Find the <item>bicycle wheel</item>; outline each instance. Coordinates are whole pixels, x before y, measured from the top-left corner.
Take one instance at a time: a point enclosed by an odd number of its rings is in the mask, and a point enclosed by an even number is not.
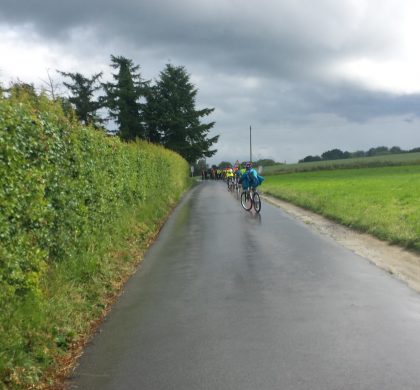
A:
[[[252,201],[250,195],[251,194],[247,191],[244,191],[241,195],[241,204],[244,209],[248,211],[252,208]]]
[[[233,192],[234,186],[234,184],[232,180],[229,181],[229,185],[228,187],[230,192]]]
[[[261,208],[261,202],[260,197],[258,192],[254,192],[253,202],[255,211],[258,213],[260,212]]]

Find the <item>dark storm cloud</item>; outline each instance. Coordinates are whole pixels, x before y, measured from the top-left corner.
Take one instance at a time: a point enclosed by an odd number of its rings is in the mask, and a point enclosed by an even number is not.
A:
[[[15,0],[1,0],[0,21],[12,26],[28,25],[45,39],[63,41],[79,30],[89,29],[99,42],[119,41],[121,51],[135,47],[140,52],[154,49],[167,58],[176,58],[188,63],[204,62],[214,71],[233,74],[241,74],[261,78],[273,78],[275,83],[279,80],[289,80],[316,79],[327,70],[327,65],[336,58],[344,55],[349,56],[355,53],[369,52],[390,46],[393,28],[377,30],[374,34],[362,35],[359,31],[367,22],[359,8],[346,2],[338,6],[329,0],[305,1],[296,2],[291,0],[279,2],[267,0],[260,0],[257,7],[253,2],[226,0],[205,1],[181,0],[176,1],[166,0],[122,0],[118,1],[100,0],[81,1],[33,0],[29,1]],[[80,41],[81,46],[89,43]]]
[[[359,125],[386,116],[392,116],[397,125],[399,119],[416,121],[419,115],[420,94],[402,95],[371,91],[357,83],[344,82],[330,69],[343,59],[362,58],[382,59],[399,44],[395,39],[399,28],[394,22],[401,12],[398,1],[390,1],[383,5],[381,1],[285,0],[280,2],[272,0],[247,1],[227,0],[200,1],[196,0],[119,0],[77,0],[69,1],[47,0],[0,0],[0,25],[15,30],[23,29],[32,33],[47,46],[52,42],[70,50],[75,57],[102,56],[107,63],[110,54],[125,55],[131,58],[148,73],[147,77],[156,77],[167,61],[174,61],[176,65],[185,65],[199,88],[199,104],[216,108],[212,118],[217,122],[215,133],[221,133],[219,150],[246,149],[246,142],[242,142],[242,131],[252,123],[261,128],[267,128],[265,141],[267,148],[262,147],[261,153],[276,153],[267,147],[277,142],[280,133],[282,142],[291,134],[290,145],[283,150],[294,150],[289,154],[300,159],[304,153],[298,150],[298,144],[309,150],[314,141],[310,140],[311,128],[324,127],[326,121],[343,121],[339,126],[348,130],[346,134],[340,133],[338,138],[356,146],[350,124]],[[334,140],[335,133],[325,136]],[[376,128],[372,133],[381,134]],[[229,159],[221,154],[220,159]]]
[[[312,120],[313,115],[321,113],[334,114],[350,122],[365,122],[372,118],[384,116],[399,116],[404,115],[420,117],[420,94],[399,95],[365,90],[352,85],[342,86],[337,86],[313,82],[275,83],[271,80],[267,80],[260,87],[253,92],[258,98],[249,102],[254,112],[258,113],[263,123],[277,123],[281,121],[287,123],[302,123]],[[230,102],[226,100],[227,110],[233,110],[239,103],[233,98]],[[230,95],[235,95],[233,91]]]
[[[165,0],[145,1],[127,0],[117,1],[74,1],[40,0],[36,1],[2,0],[0,16],[3,22],[11,25],[22,24],[32,25],[35,31],[49,39],[63,39],[73,30],[83,28],[94,29],[101,40],[119,39],[129,45],[135,45],[140,48],[159,47],[169,55],[205,61],[217,69],[247,72],[263,76],[284,77],[309,77],[327,61],[344,52],[348,55],[355,51],[368,51],[373,46],[379,47],[378,41],[385,40],[392,31],[382,31],[366,38],[354,32],[349,36],[353,23],[364,23],[356,14],[353,21],[346,12],[346,7],[334,6],[327,0],[317,0],[316,6],[304,0],[297,10],[294,1],[284,1],[280,4],[268,1],[260,1],[258,7],[247,6],[247,2],[225,1],[205,2],[184,0],[174,1]],[[323,13],[328,9],[327,18]]]
[[[333,113],[349,121],[359,122],[363,122],[375,117],[380,117],[385,115],[394,116],[411,114],[420,117],[420,94],[398,95],[389,93],[370,91],[353,86],[339,87],[311,84],[307,84],[303,86],[295,86],[294,90],[290,92],[294,97],[294,101],[302,101],[299,110],[300,113],[306,112],[308,114],[321,113]],[[290,106],[288,111],[293,110]]]

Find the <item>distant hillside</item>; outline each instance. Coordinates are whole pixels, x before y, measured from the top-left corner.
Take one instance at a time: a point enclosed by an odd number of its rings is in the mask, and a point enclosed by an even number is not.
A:
[[[305,162],[294,164],[278,164],[264,168],[264,174],[268,175],[273,174],[277,174],[293,172],[303,172],[321,170],[325,170],[359,168],[378,167],[387,166],[415,165],[420,164],[420,152],[418,153],[389,154],[378,156],[366,157],[350,158],[338,160],[309,162]]]
[[[397,146],[389,148],[385,146],[380,146],[378,147],[373,147],[366,151],[360,150],[354,152],[344,151],[336,148],[325,152],[321,154],[321,156],[316,155],[314,156],[310,155],[298,161],[299,163],[306,162],[337,160],[353,158],[366,157],[380,156],[394,154],[411,153],[415,153],[420,152],[420,146],[409,150],[404,150]]]

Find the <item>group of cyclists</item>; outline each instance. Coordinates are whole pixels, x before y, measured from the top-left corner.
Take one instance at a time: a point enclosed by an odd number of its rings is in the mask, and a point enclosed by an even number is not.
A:
[[[209,174],[210,178],[217,180],[226,180],[228,191],[236,192],[239,198],[240,189],[242,186],[241,203],[246,210],[250,210],[253,207],[259,213],[261,206],[259,195],[256,189],[264,181],[264,177],[260,176],[254,168],[252,168],[252,163],[248,162],[239,167],[239,164],[235,164],[233,168],[219,169],[212,169]],[[202,179],[205,180],[205,175],[203,171],[202,175]]]

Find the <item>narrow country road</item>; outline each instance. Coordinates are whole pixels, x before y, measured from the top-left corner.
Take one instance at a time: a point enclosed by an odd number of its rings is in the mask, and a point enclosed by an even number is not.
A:
[[[234,196],[228,193],[224,184],[219,182],[202,182],[183,199],[148,253],[140,269],[129,281],[122,296],[81,358],[80,363],[69,382],[69,388],[85,390],[258,390],[369,390],[420,390],[420,296],[390,275],[274,207],[263,202],[261,216],[244,211]]]

